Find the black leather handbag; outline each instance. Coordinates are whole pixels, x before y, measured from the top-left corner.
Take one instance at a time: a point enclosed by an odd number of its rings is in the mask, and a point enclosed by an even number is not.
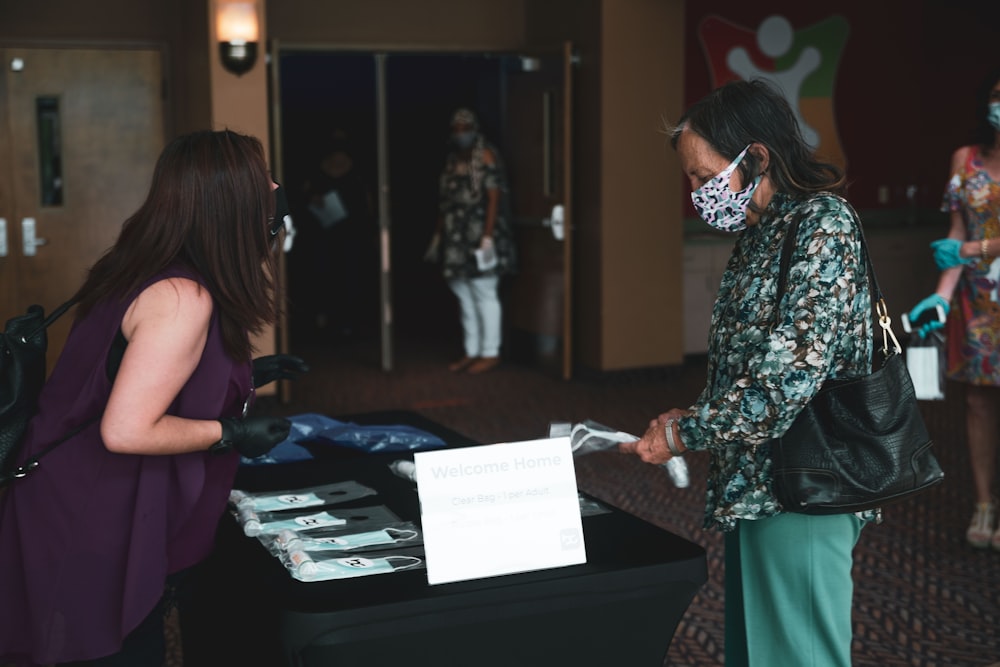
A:
[[[15,478],[22,477],[37,466],[39,457],[89,425],[92,421],[80,426],[50,445],[40,454],[26,464],[14,469],[22,437],[29,421],[34,414],[38,397],[45,381],[46,371],[47,328],[75,304],[77,300],[70,300],[57,308],[46,318],[42,307],[37,305],[30,306],[26,313],[8,320],[4,330],[0,335],[0,488]]]
[[[774,494],[784,511],[818,515],[848,513],[873,509],[910,497],[942,481],[944,475],[932,451],[933,444],[919,410],[913,386],[898,341],[892,331],[887,308],[878,285],[858,217],[852,210],[867,268],[874,319],[882,329],[882,344],[874,356],[882,362],[871,374],[857,378],[827,381],[802,411],[785,434],[770,443]],[[797,221],[791,225],[783,247],[777,296],[778,301],[784,292],[791,252],[797,232]]]

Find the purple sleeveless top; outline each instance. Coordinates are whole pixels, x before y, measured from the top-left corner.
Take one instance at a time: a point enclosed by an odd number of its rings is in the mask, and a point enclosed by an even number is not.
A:
[[[235,451],[221,455],[198,452],[176,455],[125,455],[108,452],[101,440],[98,421],[45,456],[36,472],[11,484],[0,502],[0,657],[43,664],[100,657],[120,651],[122,639],[150,613],[162,595],[167,575],[198,563],[211,552],[218,521],[223,514],[239,460]],[[84,318],[75,322],[57,363],[40,396],[39,414],[29,423],[22,460],[104,410],[112,386],[105,372],[108,354],[125,312],[138,293],[124,302],[113,300],[99,304]],[[252,393],[251,360],[233,361],[224,350],[217,309],[212,315],[206,345],[199,364],[167,413],[197,420],[241,415],[244,402]],[[145,285],[169,277],[187,277],[203,283],[193,272],[177,267],[159,274]]]

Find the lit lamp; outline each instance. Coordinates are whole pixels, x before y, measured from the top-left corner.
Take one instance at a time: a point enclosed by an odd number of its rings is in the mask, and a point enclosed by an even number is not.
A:
[[[255,2],[220,2],[217,6],[216,31],[219,44],[221,61],[225,69],[237,75],[241,75],[251,69],[255,63],[257,55],[257,43],[259,30]]]

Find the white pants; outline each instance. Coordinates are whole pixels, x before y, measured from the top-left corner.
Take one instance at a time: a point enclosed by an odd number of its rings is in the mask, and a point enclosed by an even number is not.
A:
[[[453,279],[447,283],[459,300],[461,324],[463,328],[465,354],[469,357],[498,357],[501,340],[501,307],[498,296],[499,277],[494,276],[469,279]]]

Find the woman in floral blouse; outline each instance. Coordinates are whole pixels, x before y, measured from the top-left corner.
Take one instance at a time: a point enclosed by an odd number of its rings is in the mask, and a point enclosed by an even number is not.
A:
[[[951,214],[949,236],[932,243],[936,263],[942,271],[935,292],[915,306],[909,316],[914,322],[924,311],[939,305],[948,316],[948,378],[965,384],[967,434],[977,506],[965,536],[973,547],[1000,549],[1000,527],[996,526],[997,502],[993,495],[997,471],[997,448],[1000,437],[1000,422],[997,417],[1000,381],[1000,279],[1000,67],[988,76],[976,103],[980,121],[975,143],[957,149],[952,156],[950,177],[942,210]],[[943,324],[932,320],[920,328],[921,336]]]
[[[773,494],[769,442],[783,433],[827,379],[860,376],[869,373],[872,353],[871,306],[858,226],[849,205],[837,195],[845,181],[837,167],[817,161],[802,137],[793,112],[782,96],[763,81],[740,82],[718,88],[688,110],[672,133],[672,141],[693,191],[692,200],[701,218],[713,228],[738,234],[714,307],[709,337],[707,386],[689,409],[672,409],[653,420],[639,441],[622,445],[621,450],[657,465],[687,450],[708,452],[710,459],[705,527],[726,531],[726,665],[819,667],[851,665],[852,551],[866,518],[850,514],[818,516],[784,512]],[[781,249],[791,222],[799,222],[784,296],[776,298]]]

